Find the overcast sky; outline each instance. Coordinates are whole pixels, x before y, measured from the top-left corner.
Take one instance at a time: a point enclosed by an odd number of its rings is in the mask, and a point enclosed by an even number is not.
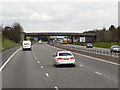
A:
[[[54,1],[50,2],[3,2],[1,3],[1,7],[2,13],[1,11],[0,17],[2,17],[2,23],[5,25],[10,25],[14,23],[15,22],[17,22],[21,24],[25,32],[48,32],[46,31],[53,32],[58,32],[56,31],[63,32],[82,32],[95,29],[99,29],[104,27],[108,28],[111,24],[115,25],[117,28],[118,24],[118,2],[115,0],[111,0],[110,2],[106,1],[108,2],[77,2],[79,1],[74,2],[70,1],[70,2],[66,0],[67,1],[57,2]]]

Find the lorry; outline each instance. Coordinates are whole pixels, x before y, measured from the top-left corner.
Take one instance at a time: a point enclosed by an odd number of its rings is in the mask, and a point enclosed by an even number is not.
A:
[[[67,38],[63,38],[63,44],[67,44]]]

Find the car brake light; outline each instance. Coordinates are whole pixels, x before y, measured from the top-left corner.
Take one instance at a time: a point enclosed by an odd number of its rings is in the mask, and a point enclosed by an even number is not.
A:
[[[74,59],[74,57],[69,58],[72,59]]]
[[[58,60],[62,60],[62,58],[58,58]]]

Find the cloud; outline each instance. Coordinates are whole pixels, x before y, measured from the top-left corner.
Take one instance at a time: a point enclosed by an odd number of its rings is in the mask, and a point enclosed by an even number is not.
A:
[[[7,2],[3,3],[2,4],[2,14],[0,15],[2,18],[2,23],[5,24],[10,24],[15,22],[19,22],[23,27],[26,32],[35,30],[34,31],[34,32],[37,31],[69,31],[82,32],[86,30],[93,29],[102,28],[104,24],[107,28],[112,24],[118,25],[117,24],[118,16],[117,7],[117,3],[115,2],[75,2],[71,3],[71,2],[32,2],[22,2],[20,3],[16,2],[8,3],[10,2],[5,3]]]
[[[29,17],[28,18],[29,20],[38,21],[48,21],[52,19],[47,15],[45,13],[37,14],[39,13],[35,13],[33,14]]]

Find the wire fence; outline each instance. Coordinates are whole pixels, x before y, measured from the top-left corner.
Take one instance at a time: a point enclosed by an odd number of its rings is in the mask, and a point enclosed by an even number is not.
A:
[[[68,49],[73,50],[86,52],[90,53],[94,53],[94,54],[106,56],[118,58],[120,59],[120,53],[115,52],[113,53],[112,53],[109,51],[95,50],[91,48],[90,49],[86,48],[78,47],[66,46],[67,45],[54,44],[54,46],[59,46],[59,47]]]

